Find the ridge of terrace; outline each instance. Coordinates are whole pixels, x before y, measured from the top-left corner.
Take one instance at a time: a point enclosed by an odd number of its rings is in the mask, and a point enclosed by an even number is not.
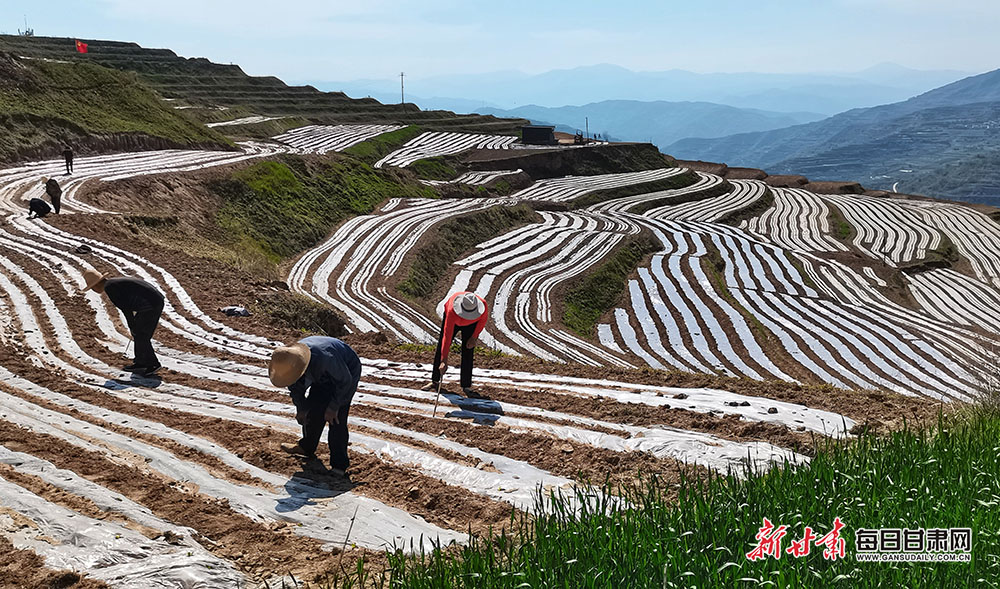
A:
[[[514,135],[526,121],[522,119],[500,119],[490,115],[458,114],[447,111],[424,111],[412,104],[387,105],[370,98],[352,98],[341,92],[322,92],[311,86],[290,86],[274,76],[248,76],[238,65],[214,63],[204,58],[184,58],[167,49],[148,49],[134,43],[91,39],[80,39],[88,44],[88,53],[80,54],[75,51],[75,40],[67,38],[0,35],[0,49],[22,56],[58,60],[91,62],[115,69],[136,72],[144,82],[168,99],[180,99],[201,107],[250,107],[265,115],[297,115],[318,123],[357,122],[391,122],[421,125],[429,129],[474,131]]]

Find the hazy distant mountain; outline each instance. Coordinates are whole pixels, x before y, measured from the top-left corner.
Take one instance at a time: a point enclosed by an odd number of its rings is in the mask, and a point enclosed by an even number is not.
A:
[[[969,74],[955,71],[919,71],[892,64],[881,64],[860,72],[832,74],[723,73],[702,74],[681,70],[637,72],[613,65],[603,64],[548,72],[533,75],[512,71],[406,79],[407,94],[418,96],[449,96],[507,109],[529,104],[553,107],[616,100],[659,101],[700,101],[779,112],[813,112],[830,115],[849,109],[901,101]],[[341,90],[352,96],[371,96],[397,103],[399,94],[399,78],[387,78],[383,80],[360,80],[340,82],[308,82],[323,90]]]
[[[890,188],[898,181],[902,192],[930,187],[936,171],[951,163],[966,162],[951,172],[953,179],[961,172],[969,176],[969,182],[981,187],[1000,187],[1000,169],[986,168],[975,174],[972,156],[981,152],[1000,149],[1000,69],[955,82],[905,101],[873,108],[853,110],[821,121],[770,131],[740,134],[716,139],[684,139],[666,147],[665,151],[682,159],[703,159],[764,168],[772,173],[799,173],[818,180],[857,180],[871,187]],[[951,187],[947,196],[961,197],[966,193]]]
[[[531,105],[509,110],[494,108],[479,108],[475,112],[503,117],[527,118],[533,122],[553,124],[568,132],[586,129],[589,120],[589,131],[623,141],[648,141],[663,147],[685,137],[721,137],[736,132],[768,130],[819,120],[825,116],[814,113],[782,113],[740,108],[704,102],[670,102],[662,101],[648,102],[616,100],[583,105],[553,108]]]

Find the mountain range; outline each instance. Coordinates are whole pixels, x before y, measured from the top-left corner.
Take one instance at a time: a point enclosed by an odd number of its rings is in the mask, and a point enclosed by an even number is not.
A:
[[[701,159],[762,168],[772,173],[798,173],[816,180],[857,180],[870,187],[916,192],[942,189],[937,171],[949,168],[955,180],[945,193],[935,192],[939,196],[962,198],[996,195],[1000,182],[1000,170],[979,167],[975,156],[1000,150],[1000,69],[963,79],[901,102],[870,108],[856,109],[816,122],[768,131],[738,134],[716,139],[683,139],[665,147],[664,151],[683,159]],[[959,178],[970,174],[973,178]]]
[[[824,119],[824,115],[816,113],[784,113],[734,107],[706,102],[686,102],[612,100],[578,106],[567,106],[555,108],[531,105],[509,110],[494,108],[479,108],[474,112],[502,117],[526,118],[537,124],[554,124],[559,130],[571,133],[588,129],[592,135],[598,133],[604,138],[616,140],[649,142],[659,146],[665,146],[685,137],[720,137],[739,132],[761,131],[781,128]]]
[[[531,74],[509,71],[405,79],[407,100],[425,108],[441,108],[460,111],[486,107],[509,109],[529,104],[550,107],[585,104],[612,100],[712,102],[736,107],[782,112],[811,112],[830,115],[854,108],[871,106],[899,101],[962,78],[969,74],[953,70],[921,71],[886,62],[858,72],[787,74],[763,73],[697,73],[678,69],[637,72],[615,65],[603,64]],[[388,103],[398,103],[400,95],[399,77],[348,81],[306,81],[320,89],[340,91],[356,97],[370,96]]]

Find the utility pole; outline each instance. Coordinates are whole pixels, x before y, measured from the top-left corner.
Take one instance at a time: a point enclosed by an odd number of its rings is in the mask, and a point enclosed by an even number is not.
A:
[[[401,96],[401,101],[400,105],[405,104],[404,85],[404,72],[400,73]]]
[[[586,137],[589,141],[589,117],[585,117]]]

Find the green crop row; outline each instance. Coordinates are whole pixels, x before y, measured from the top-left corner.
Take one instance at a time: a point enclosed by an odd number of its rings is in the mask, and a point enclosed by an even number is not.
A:
[[[930,588],[998,587],[1000,583],[1000,413],[983,409],[939,418],[938,424],[877,435],[868,430],[852,441],[824,441],[817,455],[807,464],[701,478],[683,478],[677,493],[667,493],[662,482],[651,478],[611,500],[587,488],[565,495],[540,497],[534,513],[516,516],[509,531],[473,538],[468,544],[410,556],[390,551],[384,571],[366,570],[363,565],[328,586],[375,587],[499,589],[542,588],[803,587],[885,587]],[[858,562],[855,541],[859,529],[971,528],[972,534],[970,562]],[[800,540],[809,525],[817,540],[831,530],[836,517],[843,523],[844,556],[831,560],[823,554],[825,546],[813,543],[809,554],[795,557],[786,552],[793,540]],[[787,527],[779,559],[748,560],[764,518]]]

